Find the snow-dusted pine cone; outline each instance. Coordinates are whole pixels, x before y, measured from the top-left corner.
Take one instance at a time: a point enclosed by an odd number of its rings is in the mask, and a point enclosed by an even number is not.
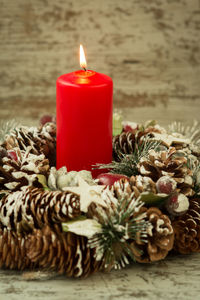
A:
[[[45,191],[41,189],[30,187],[28,187],[23,190],[11,193],[1,199],[0,206],[0,222],[2,226],[6,227],[11,230],[14,230],[18,232],[29,231],[30,229],[43,227],[46,224],[51,226],[54,223],[59,223],[67,221],[72,218],[78,217],[81,213],[80,208],[80,200],[79,196],[70,192],[52,191]]]
[[[137,197],[139,197],[141,193],[146,192],[155,194],[157,193],[156,189],[156,185],[154,181],[149,177],[145,176],[137,175],[136,176],[132,176],[130,179],[130,185],[131,185],[137,199]]]
[[[114,160],[119,161],[121,160],[122,156],[122,154],[129,154],[134,152],[135,144],[135,137],[133,133],[129,132],[124,132],[114,137],[113,138],[113,156]]]
[[[172,225],[170,219],[165,215],[156,207],[152,207],[148,209],[144,207],[140,209],[146,213],[146,220],[148,220],[150,224],[147,230],[147,242],[142,242],[138,234],[138,239],[132,242],[132,248],[136,261],[143,263],[148,263],[164,259],[167,255],[169,251],[173,248],[174,238],[174,234]]]
[[[0,190],[8,190],[15,191],[19,190],[23,186],[30,186],[41,187],[43,186],[39,183],[37,175],[41,174],[47,177],[49,172],[49,162],[43,154],[37,155],[31,153],[31,147],[27,147],[26,151],[16,148],[6,151],[4,148],[4,156],[2,155],[0,163]]]
[[[100,270],[103,265],[103,261],[97,261],[94,257],[95,249],[90,249],[87,245],[87,238],[82,236],[78,236],[74,234],[69,232],[65,233],[52,231],[47,225],[40,230],[34,230],[33,233],[28,236],[26,244],[26,250],[28,258],[33,262],[37,263],[40,267],[55,270],[61,274],[65,274],[69,277],[86,277],[91,274]]]
[[[5,149],[10,150],[14,148],[18,148],[22,150],[26,151],[29,146],[31,148],[30,152],[36,155],[44,154],[46,158],[50,160],[50,165],[55,165],[56,149],[56,125],[53,123],[46,123],[45,125],[39,128],[35,127],[20,127],[15,129],[8,135],[7,135],[6,139],[2,145]]]
[[[136,130],[129,132],[123,132],[120,134],[114,137],[113,138],[113,156],[114,160],[119,161],[120,161],[124,153],[125,154],[132,154],[136,149],[136,143],[142,142],[142,138],[145,136],[151,136],[151,133],[154,132],[159,133],[161,132],[159,128],[153,127],[148,127],[148,128],[141,130]]]
[[[26,247],[25,243],[26,239],[23,235],[18,235],[17,233],[6,228],[1,228],[0,231],[0,268],[5,267],[3,268],[14,269],[22,270],[26,268],[32,269],[31,268],[37,267],[37,264],[32,262],[31,261],[26,255]]]
[[[198,198],[190,200],[190,205],[188,211],[183,215],[175,219],[172,224],[174,229],[175,234],[175,238],[174,249],[178,252],[182,254],[188,254],[194,252],[200,252],[200,199]]]
[[[124,179],[120,179],[120,180],[115,182],[112,188],[116,196],[119,197],[120,194],[121,196],[124,192],[130,195],[134,192],[135,198],[138,198],[142,192],[147,192],[156,194],[157,193],[156,189],[156,185],[150,177],[149,177],[138,175],[135,176],[131,176],[130,179],[131,180]]]
[[[176,150],[173,146],[168,149],[169,150],[157,152],[154,150],[149,150],[149,157],[145,158],[142,158],[138,166],[139,172],[144,176],[150,177],[155,183],[161,176],[169,176],[173,178],[177,183],[177,192],[181,192],[187,196],[192,196],[194,193],[192,188],[193,186],[192,174],[191,170],[187,166],[187,158],[182,156],[175,156]]]

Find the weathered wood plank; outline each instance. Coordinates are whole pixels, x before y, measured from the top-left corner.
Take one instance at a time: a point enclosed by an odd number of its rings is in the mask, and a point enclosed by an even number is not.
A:
[[[98,299],[96,300],[104,299],[108,300],[121,299],[126,300],[133,299],[152,300],[167,299],[171,300],[178,299],[185,300],[194,299],[198,299],[200,290],[199,287],[199,254],[186,256],[170,257],[164,261],[149,265],[136,264],[119,271],[113,271],[107,274],[98,273],[84,280],[80,280],[68,279],[63,276],[40,281],[25,281],[21,274],[13,271],[4,271],[0,270],[0,299],[9,299],[18,300],[23,299],[36,300],[59,300],[67,298],[71,300],[84,299],[89,300]]]
[[[0,36],[1,40],[0,53],[0,99],[9,100],[14,98],[29,101],[29,99],[47,99],[51,100],[55,99],[55,80],[60,74],[78,69],[78,48],[80,41],[84,44],[87,51],[88,63],[89,68],[104,72],[113,77],[115,89],[115,100],[117,105],[123,97],[123,101],[131,102],[131,106],[141,106],[141,97],[143,106],[150,104],[155,105],[160,102],[169,103],[170,99],[180,99],[199,100],[200,87],[199,83],[200,71],[200,36],[199,32],[200,26],[200,7],[199,0],[178,0],[174,1],[168,0],[138,0],[128,1],[114,0],[108,1],[88,0],[76,1],[56,0],[28,0],[10,1],[0,0]]]

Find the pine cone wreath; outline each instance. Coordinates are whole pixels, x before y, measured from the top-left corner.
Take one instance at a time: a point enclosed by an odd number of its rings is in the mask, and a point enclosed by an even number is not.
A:
[[[53,191],[45,191],[41,189],[30,187],[26,187],[23,191],[19,191],[11,193],[5,196],[1,199],[0,206],[0,223],[4,226],[11,230],[19,232],[25,232],[29,231],[34,228],[40,228],[44,225],[51,225],[55,223],[59,223],[67,221],[72,218],[78,217],[81,213],[80,208],[80,199],[78,195],[69,192]]]
[[[158,261],[164,259],[167,255],[169,251],[173,248],[174,238],[174,234],[172,225],[170,219],[165,215],[156,207],[152,207],[148,209],[144,207],[140,209],[144,212],[146,212],[146,220],[149,221],[149,225],[147,229],[147,242],[142,242],[139,233],[136,240],[131,243],[133,253],[137,262],[144,263],[148,263]]]
[[[28,236],[26,243],[26,252],[29,259],[33,262],[37,263],[40,267],[55,270],[61,274],[65,274],[69,277],[86,277],[91,274],[100,270],[103,266],[103,262],[95,260],[95,249],[90,249],[87,245],[87,238],[82,236],[78,236],[70,232],[64,233],[57,231],[58,232],[52,231],[51,227],[46,226],[39,230],[34,229],[33,233]]]
[[[190,200],[190,205],[188,211],[183,215],[175,219],[172,224],[174,229],[175,237],[174,250],[182,254],[188,254],[194,252],[200,252],[200,200],[199,198],[195,198]]]
[[[1,228],[0,231],[0,268],[4,267],[5,268],[22,270],[26,268],[33,269],[31,268],[37,267],[37,264],[33,263],[26,255],[25,237],[7,229],[8,228]]]

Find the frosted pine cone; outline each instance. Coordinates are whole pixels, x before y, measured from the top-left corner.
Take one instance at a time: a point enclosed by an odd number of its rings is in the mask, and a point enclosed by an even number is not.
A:
[[[132,187],[130,183],[130,180],[122,178],[123,179],[121,179],[117,181],[113,184],[112,189],[113,192],[116,197],[117,198],[118,198],[125,194],[130,195],[134,192],[133,191]]]
[[[142,143],[144,136],[146,136],[150,137],[152,132],[155,132],[160,133],[161,131],[159,128],[150,126],[145,129],[144,128],[139,130],[139,129],[132,131],[127,132],[123,132],[119,135],[115,136],[113,139],[113,156],[114,160],[119,161],[121,160],[124,154],[133,154],[136,149],[137,151],[136,144],[141,143]]]
[[[177,152],[175,148],[172,147],[165,151],[156,152],[153,150],[149,150],[149,157],[141,159],[140,163],[138,164],[138,168],[141,174],[145,176],[151,177],[151,178],[155,183],[161,176],[169,176],[173,178],[177,183],[177,192],[181,192],[187,196],[193,195],[194,193],[192,189],[193,183],[191,170],[187,166],[187,158],[183,157],[177,157],[173,155]]]
[[[55,165],[56,149],[56,125],[53,123],[46,123],[45,125],[40,128],[33,127],[29,128],[27,127],[23,127],[17,128],[10,133],[10,135],[7,135],[6,139],[2,145],[5,149],[10,150],[14,148],[18,148],[22,150],[26,151],[29,145],[31,149],[30,152],[36,155],[44,154],[46,158],[48,158],[50,162],[50,165]]]
[[[39,187],[43,187],[38,181],[37,174],[41,174],[47,177],[49,170],[49,162],[43,154],[37,155],[31,153],[31,147],[27,147],[26,151],[16,148],[7,151],[1,159],[0,164],[0,189],[4,190],[6,189],[14,191],[20,190],[21,186],[30,186],[28,185]]]
[[[67,221],[72,218],[79,216],[81,214],[80,207],[80,199],[78,195],[69,192],[51,191],[45,191],[42,189],[28,187],[21,191],[15,192],[8,195],[1,199],[0,206],[0,220],[1,224],[11,230],[15,230],[18,232],[29,231],[30,229],[43,227],[45,223],[46,224],[51,226],[54,223],[59,223]]]
[[[147,229],[147,243],[141,241],[139,234],[138,239],[131,243],[134,256],[137,261],[143,263],[147,263],[156,261],[164,259],[167,255],[169,251],[173,248],[174,238],[174,234],[170,219],[165,215],[157,208],[153,207],[148,209],[144,208],[141,209],[146,213],[146,220],[151,223]]]
[[[142,192],[147,192],[151,193],[156,194],[156,186],[154,181],[149,177],[145,176],[138,175],[136,176],[132,176],[130,179],[130,183],[135,194],[136,198],[139,197]]]
[[[175,234],[175,238],[174,249],[178,252],[182,254],[188,254],[194,252],[200,252],[200,199],[196,198],[198,199],[194,199],[190,200],[190,205],[188,210],[186,214],[175,219],[172,224],[174,229]]]
[[[119,135],[115,136],[113,139],[113,156],[114,160],[119,161],[121,160],[122,156],[122,154],[129,154],[134,152],[135,144],[135,137],[133,133],[129,132],[126,133],[124,132]]]
[[[74,234],[69,232],[65,233],[52,231],[47,225],[41,230],[34,230],[33,234],[29,235],[26,244],[27,255],[31,261],[37,263],[39,267],[51,269],[58,271],[61,274],[65,274],[69,277],[86,277],[90,274],[96,272],[102,268],[103,263],[102,261],[98,261],[94,258],[95,250],[91,249],[87,246],[87,238],[82,236],[78,236]]]
[[[156,186],[152,179],[149,177],[138,175],[136,176],[132,176],[131,175],[130,180],[124,179],[120,179],[120,180],[115,182],[113,186],[113,190],[116,196],[117,197],[118,197],[124,193],[124,192],[130,195],[134,192],[135,199],[139,197],[141,193],[146,192],[152,193],[156,194]]]
[[[21,235],[19,235],[18,234],[5,228],[4,229],[0,229],[0,268],[5,267],[5,268],[22,270],[26,268],[32,268],[37,266],[35,263],[31,262],[31,261],[26,255],[25,239],[26,238]]]

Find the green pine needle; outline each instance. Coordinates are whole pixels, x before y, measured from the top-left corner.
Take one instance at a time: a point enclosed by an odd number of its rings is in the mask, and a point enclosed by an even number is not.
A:
[[[121,161],[117,162],[118,161],[112,161],[112,163],[108,164],[97,164],[97,168],[100,169],[109,169],[111,173],[113,173],[122,174],[127,176],[130,177],[133,175],[138,175],[139,173],[137,166],[141,159],[143,158],[147,158],[149,156],[149,152],[152,148],[153,149],[158,152],[159,148],[160,142],[156,141],[153,141],[148,138],[146,138],[141,144],[137,143],[135,145],[134,152],[131,154],[126,155],[122,153],[121,154],[120,156],[122,157]]]
[[[9,120],[11,121],[4,122],[0,122],[0,143],[3,143],[5,139],[7,134],[10,134],[11,131],[16,128],[17,125],[18,127],[18,123],[14,120]]]
[[[96,248],[97,256],[100,255],[100,259],[104,258],[106,267],[110,268],[114,266],[114,268],[120,268],[124,266],[129,263],[129,259],[135,261],[135,258],[131,249],[130,241],[135,240],[139,233],[141,241],[146,242],[147,233],[146,232],[149,223],[144,219],[146,215],[144,213],[138,214],[139,209],[142,207],[143,203],[138,199],[134,199],[134,192],[131,196],[127,196],[127,194],[122,195],[118,201],[116,205],[111,205],[108,211],[103,210],[99,207],[97,211],[100,215],[102,231],[89,240],[89,246],[92,248]],[[108,197],[110,196],[108,193]]]

